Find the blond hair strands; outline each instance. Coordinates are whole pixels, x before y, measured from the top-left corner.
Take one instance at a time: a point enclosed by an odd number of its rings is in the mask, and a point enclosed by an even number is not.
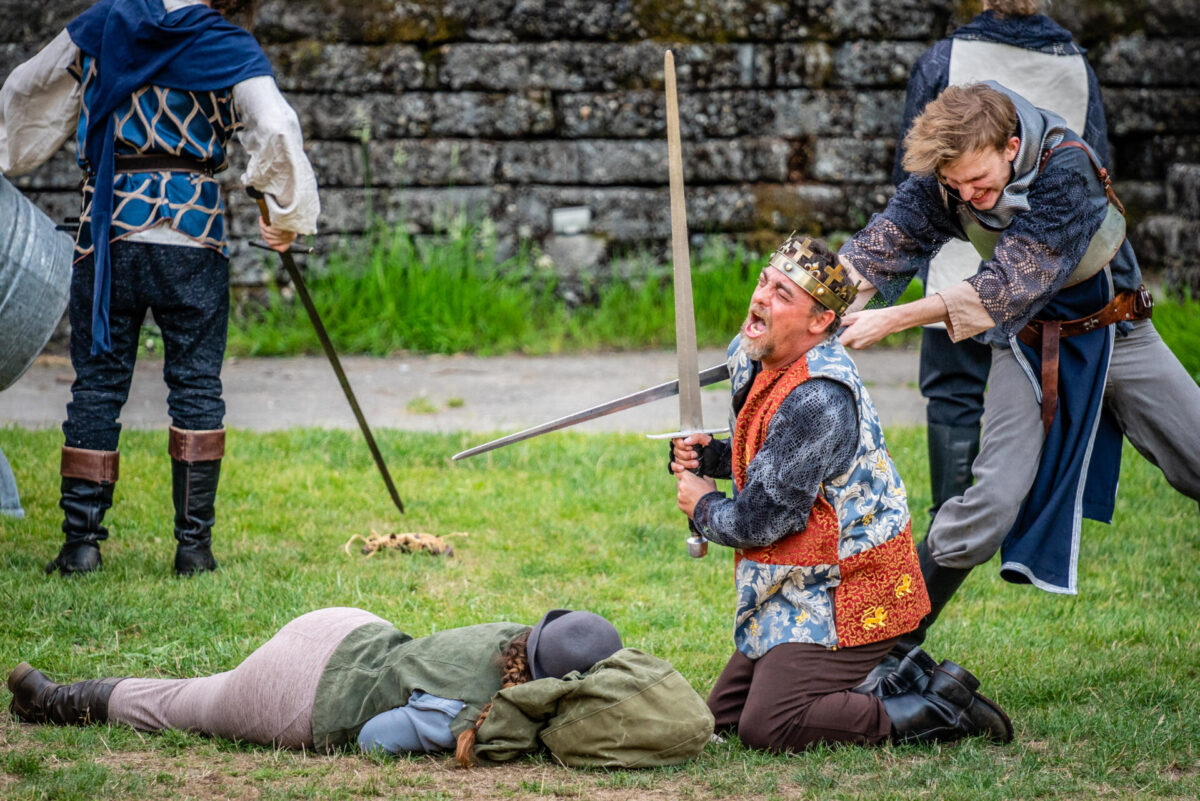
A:
[[[1040,12],[1041,2],[1037,0],[983,0],[983,9],[992,11],[1001,16],[1027,16],[1036,14]]]
[[[528,662],[527,643],[532,629],[528,629],[512,641],[501,656],[502,690],[532,680],[532,672]],[[473,726],[460,734],[456,743],[455,758],[461,767],[470,767],[474,762],[474,748],[479,727],[484,723],[493,705],[489,702],[483,709]]]
[[[905,154],[901,165],[907,172],[921,176],[938,173],[943,167],[967,154],[989,149],[1002,150],[1010,138],[1016,135],[1018,122],[1016,109],[1010,98],[986,85],[977,83],[966,86],[948,86],[935,100],[931,101],[914,121],[904,140]]]

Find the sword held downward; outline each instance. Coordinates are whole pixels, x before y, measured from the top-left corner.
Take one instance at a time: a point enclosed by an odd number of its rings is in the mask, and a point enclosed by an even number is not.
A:
[[[307,289],[306,283],[293,257],[296,252],[311,252],[304,248],[291,247],[283,251],[277,251],[297,294],[314,328],[315,332],[363,434],[376,465],[392,501],[400,513],[404,513],[404,507],[389,471],[355,395],[323,323]],[[256,201],[263,222],[270,224],[270,214],[263,193],[248,186],[247,194]],[[275,250],[266,244],[265,249]],[[250,243],[257,247],[258,243]]]

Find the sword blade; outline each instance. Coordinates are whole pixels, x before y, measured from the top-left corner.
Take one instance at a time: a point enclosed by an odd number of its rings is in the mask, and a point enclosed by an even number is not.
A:
[[[393,503],[400,513],[404,513],[403,504],[380,450],[358,402],[324,325],[308,291],[304,278],[293,258],[292,250],[279,252],[280,258],[293,284],[294,289],[304,308],[354,415]],[[262,219],[270,224],[269,210],[262,193],[248,188],[247,193],[256,200]]]
[[[581,423],[677,394],[679,390],[679,380],[673,380],[556,419],[457,453],[451,458],[456,461]],[[722,363],[699,372],[696,377],[697,387],[710,385],[729,378],[728,364]]]
[[[673,53],[668,50],[665,54],[664,61],[667,125],[675,320],[679,386],[680,429],[686,431],[698,431],[703,429],[703,417],[699,383],[696,378],[698,371],[698,359],[690,269],[690,261],[680,134],[679,114]]]

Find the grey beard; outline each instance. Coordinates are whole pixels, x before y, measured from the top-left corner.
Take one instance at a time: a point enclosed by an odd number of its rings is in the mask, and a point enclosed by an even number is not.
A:
[[[764,357],[770,356],[774,349],[771,343],[762,340],[752,341],[743,340],[741,343],[741,348],[746,355],[752,360],[761,362]]]

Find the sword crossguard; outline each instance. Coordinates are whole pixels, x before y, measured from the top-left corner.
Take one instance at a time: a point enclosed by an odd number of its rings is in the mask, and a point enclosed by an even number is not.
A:
[[[314,248],[301,246],[291,246],[286,252],[294,254],[305,255],[312,255],[314,252]],[[276,250],[264,242],[253,240],[248,242],[249,246],[254,248],[276,252],[282,252]]]
[[[711,435],[728,432],[729,427],[719,427],[721,428],[683,430],[674,432],[658,434],[647,434],[646,438],[657,440],[683,438],[693,434],[702,434]]]

